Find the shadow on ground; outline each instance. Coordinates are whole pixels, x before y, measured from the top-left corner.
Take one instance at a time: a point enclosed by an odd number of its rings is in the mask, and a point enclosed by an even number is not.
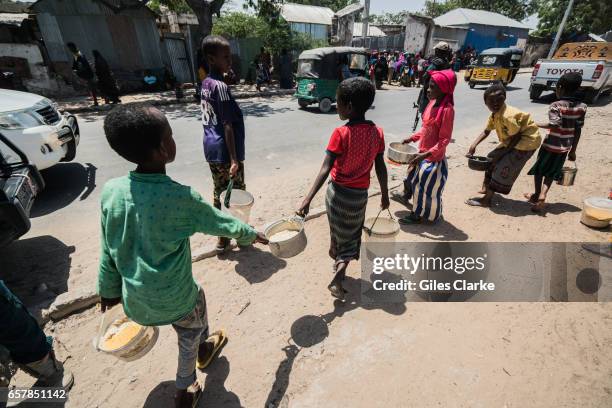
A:
[[[96,187],[96,174],[97,168],[90,163],[84,165],[79,163],[61,163],[41,172],[45,182],[45,189],[37,196],[30,213],[30,217],[34,218],[46,215],[63,208],[67,206],[79,197],[80,201],[86,200]]]
[[[369,293],[367,289],[371,284],[361,279],[346,277],[344,284],[347,293],[345,301],[335,300],[333,310],[321,316],[307,315],[301,317],[294,322],[291,327],[291,337],[287,345],[282,349],[286,356],[277,369],[274,382],[264,406],[269,407],[290,406],[290,402],[286,400],[285,395],[290,383],[290,376],[294,362],[302,348],[311,347],[324,341],[330,334],[329,327],[335,319],[341,318],[346,313],[361,308],[368,310],[381,310],[397,316],[402,315],[407,309],[404,302],[381,302],[363,301],[362,293]]]
[[[16,241],[4,248],[0,249],[0,254],[2,273],[0,277],[4,280],[7,286],[28,306],[33,306],[32,311],[34,315],[40,312],[39,307],[49,306],[57,296],[67,291],[67,284],[71,263],[71,254],[75,252],[75,246],[67,246],[62,242],[51,236],[41,236]]]
[[[497,214],[515,217],[531,216],[535,215],[544,217],[548,214],[558,215],[569,212],[580,212],[581,209],[571,204],[559,202],[557,203],[547,203],[545,211],[538,213],[531,212],[532,205],[526,201],[515,200],[497,194],[493,199],[491,208],[491,211]]]
[[[220,258],[225,260],[229,260],[237,262],[235,266],[236,272],[251,284],[264,282],[269,279],[272,275],[286,267],[287,262],[272,255],[270,252],[264,251],[254,246],[250,246],[223,254]]]
[[[403,232],[418,235],[422,237],[436,241],[467,241],[469,238],[468,234],[447,221],[443,218],[435,223],[424,222],[420,224],[406,225],[400,224],[400,228]],[[407,216],[411,213],[408,211],[398,211],[393,214],[399,219]]]

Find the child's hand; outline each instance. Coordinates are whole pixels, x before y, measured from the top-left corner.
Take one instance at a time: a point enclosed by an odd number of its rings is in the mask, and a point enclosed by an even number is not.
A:
[[[309,213],[310,201],[306,200],[304,200],[300,207],[296,212],[297,215],[301,217],[306,217],[308,214]]]
[[[469,157],[474,156],[474,155],[476,151],[476,147],[472,145],[469,149],[467,154],[466,157]]]
[[[390,202],[388,194],[383,194],[381,197],[381,209],[384,210],[388,209],[390,206]]]
[[[238,162],[232,161],[230,168],[229,173],[232,178],[236,176],[238,172],[239,168],[239,166]]]
[[[402,141],[403,144],[407,144],[412,142],[412,136],[411,136],[407,138]]]
[[[576,152],[574,151],[570,151],[568,155],[568,160],[570,161],[574,161],[572,162],[576,161]]]
[[[101,304],[100,302],[101,308],[101,312],[103,313],[108,309],[109,309],[118,304],[121,303],[121,297],[115,298],[105,298],[101,297]]]
[[[263,233],[259,232],[257,232],[257,234],[256,238],[254,242],[261,244],[266,245],[270,242],[269,241]]]

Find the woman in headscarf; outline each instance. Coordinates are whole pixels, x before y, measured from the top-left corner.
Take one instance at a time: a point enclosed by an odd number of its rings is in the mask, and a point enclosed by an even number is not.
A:
[[[93,50],[92,54],[94,55],[95,69],[98,80],[98,86],[104,98],[106,103],[112,102],[113,104],[121,102],[119,98],[119,90],[111,70],[107,62],[98,50]]]
[[[442,195],[448,175],[448,167],[445,154],[447,146],[451,140],[454,118],[454,105],[453,94],[456,84],[456,76],[452,70],[431,71],[431,80],[427,90],[429,101],[423,115],[423,126],[419,131],[403,141],[404,143],[419,142],[419,152],[410,162],[408,168],[408,175],[404,182],[405,191],[403,199],[406,200],[413,199],[412,213],[399,220],[403,224],[412,224],[424,221],[436,222],[442,215]]]

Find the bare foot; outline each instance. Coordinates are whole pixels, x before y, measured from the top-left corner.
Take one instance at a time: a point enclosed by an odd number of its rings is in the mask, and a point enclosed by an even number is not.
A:
[[[528,202],[532,204],[536,204],[538,200],[538,196],[534,193],[524,193],[524,197],[528,200]]]
[[[466,204],[470,206],[479,207],[490,207],[491,203],[490,200],[486,200],[483,198],[473,198],[465,201]]]
[[[536,203],[535,202],[531,209],[531,210],[536,213],[540,213],[544,212],[546,204],[545,205],[545,200],[541,199],[538,199]]]

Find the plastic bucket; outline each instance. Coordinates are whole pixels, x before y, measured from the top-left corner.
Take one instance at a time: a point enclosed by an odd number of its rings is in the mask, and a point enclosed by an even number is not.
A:
[[[103,314],[102,321],[99,328],[98,336],[94,338],[94,345],[96,349],[125,361],[133,361],[142,357],[150,351],[157,341],[159,334],[159,328],[152,326],[142,326],[135,323],[128,319],[123,310],[122,306],[118,305],[108,310]],[[110,346],[106,343],[107,339],[107,335],[112,325],[124,320],[126,324],[130,324],[137,330],[134,334],[129,336],[125,343],[117,346]]]
[[[561,171],[562,171],[562,176],[560,180],[559,179],[557,183],[562,186],[570,186],[574,185],[574,182],[576,177],[577,171],[578,171],[576,167],[563,167]]]
[[[220,196],[223,211],[230,214],[247,224],[250,216],[251,209],[254,203],[254,197],[249,192],[238,189],[233,189],[231,192],[229,208],[224,205],[226,191],[223,191]]]

